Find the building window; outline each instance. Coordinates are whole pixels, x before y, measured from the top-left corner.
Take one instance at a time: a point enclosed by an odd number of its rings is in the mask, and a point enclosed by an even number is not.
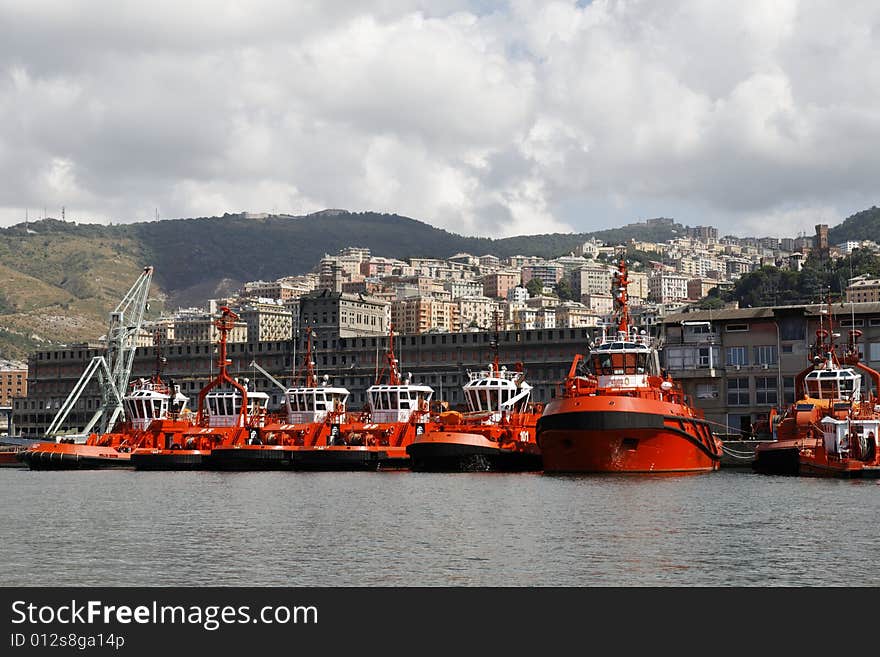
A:
[[[726,361],[728,366],[736,366],[734,365],[744,366],[748,364],[747,359],[747,350],[745,346],[727,347]]]
[[[756,377],[756,403],[760,405],[776,405],[778,401],[776,383],[776,377]]]
[[[800,318],[788,317],[790,318],[783,318],[778,321],[779,334],[781,340],[787,340],[796,341],[803,340],[805,336],[805,322]]]
[[[774,365],[777,361],[777,350],[775,345],[766,345],[762,346],[757,346],[754,348],[755,354],[755,363],[763,365]]]
[[[744,406],[749,404],[749,386],[747,376],[740,378],[731,378],[727,380],[727,404],[733,406]]]
[[[698,399],[713,399],[718,398],[719,394],[718,383],[698,383],[696,387],[696,395]]]
[[[795,377],[783,377],[783,400],[786,405],[792,404],[796,401],[795,396]]]
[[[698,363],[699,367],[710,367],[711,356],[710,347],[701,347],[698,351]]]
[[[876,327],[876,326],[880,326],[880,318],[871,318],[869,321],[869,326]]]
[[[727,332],[745,332],[749,330],[749,325],[744,323],[739,323],[735,324],[729,324],[725,327]]]
[[[782,345],[782,353],[793,353],[793,345],[789,344],[786,344]]]
[[[863,319],[856,319],[848,318],[846,319],[841,319],[840,324],[841,327],[845,328],[862,327],[864,323]]]

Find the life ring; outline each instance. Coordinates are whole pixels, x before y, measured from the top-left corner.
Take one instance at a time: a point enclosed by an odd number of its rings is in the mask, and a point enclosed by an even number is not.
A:
[[[625,377],[624,380],[624,384],[625,386],[629,386],[630,385],[630,381],[629,377]]]

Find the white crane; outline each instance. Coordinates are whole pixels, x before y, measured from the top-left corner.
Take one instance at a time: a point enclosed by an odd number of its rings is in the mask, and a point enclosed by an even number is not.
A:
[[[255,359],[251,361],[250,366],[262,373],[265,377],[282,391],[285,407],[289,416],[290,410],[290,400],[287,394],[288,388],[257,363]]]
[[[136,339],[141,330],[154,268],[147,266],[109,317],[109,328],[106,336],[107,354],[93,357],[76,384],[55,416],[45,434],[47,438],[58,438],[69,433],[63,430],[65,420],[92,379],[96,376],[102,402],[82,431],[83,440],[95,429],[97,433],[109,433],[124,412],[123,399],[131,373],[136,349]]]

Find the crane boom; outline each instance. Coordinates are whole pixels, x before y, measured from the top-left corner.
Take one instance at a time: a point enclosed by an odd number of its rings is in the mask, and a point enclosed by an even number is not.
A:
[[[63,430],[65,421],[92,379],[96,377],[101,399],[100,404],[82,432],[86,436],[97,426],[97,433],[107,433],[111,431],[120,417],[124,414],[123,400],[130,377],[136,350],[136,339],[141,330],[154,268],[148,265],[110,315],[108,331],[106,337],[106,355],[95,356],[85,369],[46,431],[46,436],[52,438],[69,433]]]
[[[250,365],[260,372],[271,382],[283,392],[284,405],[289,415],[291,410],[290,405],[290,399],[286,393],[288,388],[279,381],[266,370],[258,364],[253,359]]]

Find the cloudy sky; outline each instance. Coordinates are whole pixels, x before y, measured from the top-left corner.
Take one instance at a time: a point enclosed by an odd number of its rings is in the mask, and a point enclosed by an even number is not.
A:
[[[877,202],[880,157],[880,6],[875,1],[719,0],[498,1],[494,0],[245,0],[106,0],[0,0],[0,226],[59,213],[64,205],[68,221],[124,222],[251,211],[301,214],[325,208],[396,212],[465,234],[506,235],[605,228],[655,216],[674,217],[685,224],[713,224],[730,234],[795,235],[819,222],[834,223]]]

